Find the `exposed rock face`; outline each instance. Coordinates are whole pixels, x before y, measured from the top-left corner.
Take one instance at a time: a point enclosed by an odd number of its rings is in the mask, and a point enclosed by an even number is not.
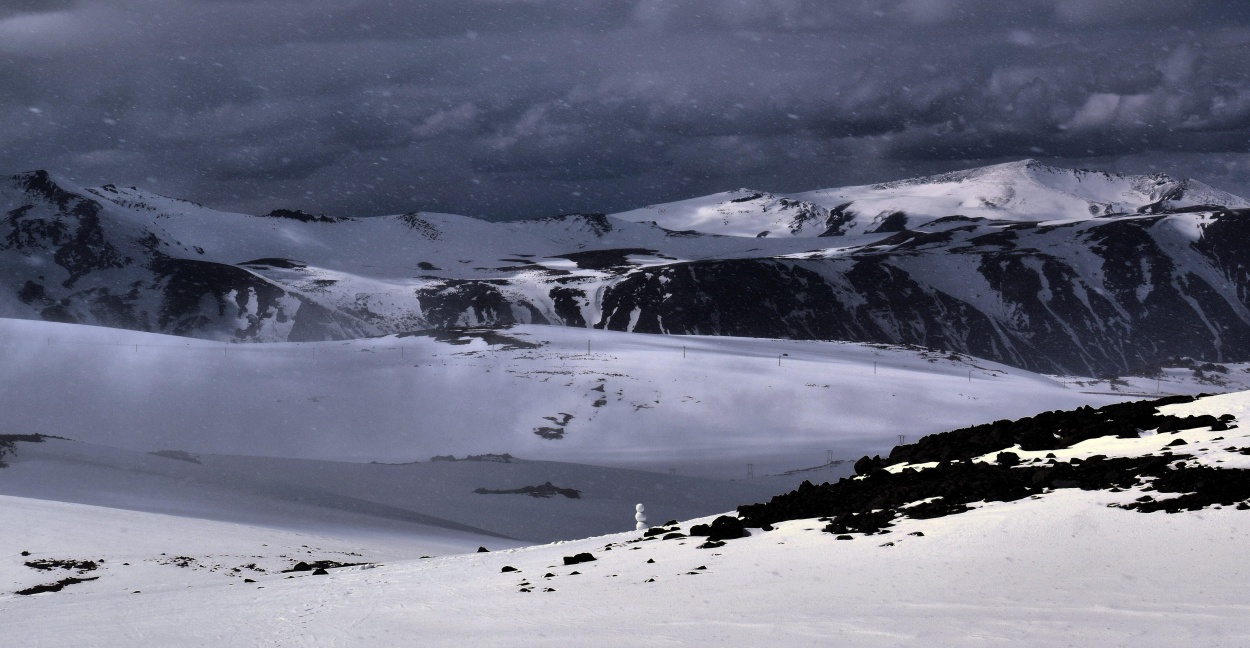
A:
[[[679,333],[849,340],[914,345],[966,353],[1038,371],[1102,375],[1147,369],[1171,354],[1214,358],[1243,358],[1250,354],[1249,248],[1236,243],[1250,233],[1250,210],[1223,210],[1201,215],[1141,216],[1047,226],[974,224],[936,233],[901,232],[877,244],[828,258],[742,259],[691,262],[632,272],[605,288],[599,328],[657,333]]]
[[[159,227],[121,220],[100,201],[62,188],[44,171],[12,176],[0,191],[6,215],[0,222],[0,266],[15,283],[13,295],[27,310],[4,309],[3,316],[30,317],[57,322],[80,323],[209,338],[255,341],[333,339],[371,334],[377,331],[343,313],[328,310],[255,273],[238,266],[179,256],[176,249],[182,246],[158,235]],[[309,220],[279,214],[303,222],[335,222],[321,217]],[[143,212],[151,208],[141,203],[128,203]],[[101,192],[117,193],[110,185]]]

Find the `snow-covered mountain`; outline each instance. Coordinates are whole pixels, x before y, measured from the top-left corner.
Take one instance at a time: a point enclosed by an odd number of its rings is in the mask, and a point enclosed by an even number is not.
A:
[[[493,223],[453,215],[421,213],[362,219],[337,219],[281,210],[266,216],[233,215],[130,188],[79,189],[39,171],[0,181],[0,273],[0,315],[240,341],[300,341],[338,339],[474,325],[545,324],[636,332],[856,341],[915,345],[969,354],[1037,371],[1108,376],[1153,368],[1170,356],[1190,356],[1216,361],[1250,360],[1250,250],[1239,243],[1250,231],[1249,202],[1190,181],[1060,170],[1025,162],[870,187],[827,191],[829,210],[854,197],[836,238],[725,236],[673,229],[698,225],[683,216],[656,225],[600,215],[573,215],[510,223]],[[889,210],[911,214],[886,227],[873,219]],[[748,214],[749,230],[768,225]],[[798,202],[818,206],[813,192]]]
[[[665,228],[735,236],[821,237],[890,232],[933,227],[934,221],[954,216],[1018,222],[1068,221],[1121,215],[1250,208],[1250,201],[1190,179],[1175,179],[1165,174],[1127,175],[1050,167],[1031,159],[975,169],[872,185],[829,189],[786,195],[744,189],[614,214],[615,218],[636,222],[654,222]]]
[[[1246,389],[1250,376],[1250,361],[1250,211],[1244,201],[1193,182],[1061,171],[1024,163],[846,191],[855,210],[808,195],[784,210],[809,213],[790,236],[727,236],[591,214],[500,224],[437,213],[346,220],[281,210],[265,216],[229,214],[131,188],[78,188],[40,172],[0,180],[0,274],[0,367],[0,635],[7,645],[411,645],[604,645],[958,645],[1159,645],[1245,644],[1244,540],[1250,532],[1249,392],[1144,405],[1124,402],[1148,396]],[[1010,365],[1089,374],[1157,364],[1169,355],[1192,355],[1148,376],[1112,380],[1039,375]],[[630,533],[635,502],[645,502],[653,529]],[[823,208],[826,238],[809,238]]]

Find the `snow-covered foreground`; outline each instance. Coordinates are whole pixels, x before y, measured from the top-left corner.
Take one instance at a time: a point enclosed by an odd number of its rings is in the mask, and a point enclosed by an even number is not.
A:
[[[1054,379],[969,357],[859,344],[714,337],[645,335],[528,325],[472,335],[389,337],[326,343],[229,344],[111,329],[0,318],[0,386],[6,401],[0,420],[5,433],[43,433],[117,448],[354,461],[424,461],[435,455],[506,453],[527,459],[589,463],[722,478],[745,478],[749,462],[756,477],[825,463],[884,451],[899,439],[987,421],[1142,397],[1141,392],[1186,393],[1221,390],[1178,376],[1164,382],[1118,387]]]
[[[995,504],[948,518],[900,522],[891,535],[838,541],[814,520],[788,522],[714,550],[696,549],[693,540],[629,542],[637,532],[507,551],[421,560],[387,559],[372,547],[135,514],[3,497],[1,579],[7,590],[53,579],[22,566],[18,549],[33,550],[35,558],[105,559],[94,580],[37,596],[0,595],[0,634],[8,645],[170,646],[174,645],[389,646],[655,645],[1056,646],[1245,646],[1250,634],[1244,621],[1250,607],[1244,546],[1250,539],[1250,514],[1230,509],[1181,514],[1144,514],[1109,508],[1105,504],[1132,501],[1138,494],[1068,490],[1037,499]],[[349,562],[366,550],[384,561],[380,567],[331,569],[328,576],[273,574],[272,570],[314,557]],[[565,567],[562,557],[590,551],[597,561]],[[161,563],[174,555],[196,559],[188,568]],[[231,575],[230,568],[250,563],[268,570]]]

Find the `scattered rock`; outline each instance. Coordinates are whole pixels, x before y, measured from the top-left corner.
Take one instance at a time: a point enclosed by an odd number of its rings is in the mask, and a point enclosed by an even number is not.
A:
[[[1049,489],[1072,488],[1099,490],[1115,487],[1130,488],[1138,485],[1140,479],[1176,472],[1168,465],[1191,457],[1178,455],[1174,457],[1143,457],[1088,460],[1084,462],[1012,467],[986,463],[956,462],[924,470],[893,473],[881,470],[863,478],[843,479],[836,483],[814,486],[806,482],[796,491],[774,497],[769,503],[739,506],[739,515],[752,526],[789,520],[828,516],[832,520],[824,531],[837,534],[880,532],[898,517],[921,519],[940,517],[970,510],[968,504],[981,501],[1012,501],[1043,493]]]
[[[1173,396],[1156,400],[1119,403],[1095,409],[1088,406],[1069,411],[1045,412],[1013,421],[1003,420],[923,437],[913,444],[899,445],[892,449],[885,464],[937,462],[971,458],[1017,446],[1026,451],[1063,449],[1085,440],[1101,437],[1138,438],[1140,430],[1157,430],[1161,433],[1209,426],[1219,420],[1212,416],[1184,418],[1158,414],[1157,408],[1164,405],[1194,402],[1195,396]],[[1052,451],[1046,458],[1054,458]]]
[[[1138,501],[1124,505],[1123,508],[1145,512],[1165,511],[1170,513],[1199,510],[1213,505],[1230,506],[1241,503],[1250,498],[1250,470],[1223,469],[1204,466],[1188,466],[1182,461],[1176,461],[1173,469],[1160,470],[1151,484],[1158,493],[1180,493],[1177,497],[1147,501]]]
[[[511,566],[504,566],[501,570],[502,573],[515,572],[520,571],[516,568]]]
[[[1163,502],[1138,502],[1124,507],[1142,511],[1193,509],[1211,505],[1231,506],[1250,497],[1250,471],[1184,466],[1187,455],[1111,458],[1101,455],[1059,462],[1051,452],[1047,463],[1022,465],[1012,447],[1017,445],[1027,450],[1060,449],[1085,440],[1106,436],[1137,438],[1140,430],[1174,431],[1218,423],[1214,416],[1182,417],[1158,415],[1157,406],[1193,401],[1193,397],[1181,396],[1150,401],[1116,404],[1097,409],[1086,406],[1071,412],[1047,412],[1015,421],[1002,421],[924,437],[914,444],[894,447],[887,461],[866,457],[857,462],[857,477],[817,486],[805,481],[793,492],[774,497],[768,503],[740,506],[738,512],[746,526],[762,526],[788,520],[828,517],[825,531],[839,535],[884,533],[897,517],[925,519],[969,511],[969,504],[982,501],[1011,501],[1040,495],[1052,489],[1121,490],[1152,483],[1158,491],[1185,493]],[[907,468],[895,474],[881,467],[906,462],[935,462],[938,466],[921,470]],[[997,463],[972,463],[971,458],[997,453]],[[694,527],[691,536],[704,530]]]
[[[597,560],[592,554],[585,552],[582,553],[579,553],[573,556],[567,556],[563,558],[564,565],[567,566],[579,564]]]
[[[318,560],[311,563],[301,561],[296,563],[292,568],[283,571],[280,573],[307,572],[313,572],[315,576],[318,571],[322,571],[334,568],[362,565],[366,563],[345,563],[327,560]]]

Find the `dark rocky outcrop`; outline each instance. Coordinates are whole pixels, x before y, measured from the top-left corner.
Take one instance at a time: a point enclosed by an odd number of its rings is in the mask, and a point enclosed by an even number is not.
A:
[[[1120,490],[1137,487],[1165,493],[1183,493],[1178,497],[1156,500],[1150,496],[1123,507],[1141,512],[1195,510],[1211,505],[1250,507],[1250,470],[1226,469],[1189,465],[1190,456],[1168,452],[1132,457],[1109,458],[1098,454],[1082,459],[1025,463],[1010,448],[1020,445],[1031,451],[1065,448],[1080,441],[1107,436],[1137,437],[1142,430],[1178,430],[1227,424],[1233,417],[1195,416],[1181,417],[1158,415],[1157,406],[1194,400],[1189,397],[1175,397],[1158,400],[1119,404],[1097,409],[1086,407],[1070,412],[1050,412],[1016,421],[1003,421],[924,437],[918,443],[896,447],[887,459],[865,457],[856,464],[858,477],[817,485],[804,481],[797,490],[772,498],[769,502],[740,506],[737,512],[747,526],[760,526],[796,519],[821,518],[828,522],[826,531],[837,534],[882,532],[900,517],[923,519],[962,513],[974,502],[1011,501],[1044,494],[1055,489]],[[995,462],[970,460],[997,451]],[[937,466],[918,469],[907,465],[935,461]],[[903,464],[901,471],[886,471],[885,466]]]
[[[962,460],[1017,446],[1026,451],[1051,450],[1070,447],[1075,444],[1093,438],[1108,436],[1136,438],[1141,430],[1156,430],[1166,432],[1210,426],[1220,422],[1216,417],[1180,417],[1160,415],[1156,408],[1166,405],[1191,402],[1196,398],[1188,396],[1170,396],[1162,399],[1119,403],[1095,409],[1088,406],[1069,411],[1050,411],[1013,421],[1002,420],[952,431],[924,436],[914,443],[893,447],[887,460],[878,462],[875,467],[904,463],[917,463]],[[868,474],[872,469],[860,470],[865,458],[856,463],[856,474]]]
[[[646,255],[653,256],[658,253],[654,250],[635,248],[626,248],[624,249],[610,249],[568,253],[557,256],[574,262],[579,269],[598,270],[609,270],[631,266],[628,260],[629,255]]]
[[[301,210],[279,209],[275,209],[265,215],[266,217],[288,219],[303,222],[332,223],[337,222],[338,219],[333,218],[322,215],[316,215],[305,212]]]
[[[537,486],[526,486],[514,489],[500,490],[487,489],[483,487],[475,489],[473,492],[479,494],[521,494],[530,496],[536,498],[549,498],[558,495],[573,499],[580,499],[580,491],[570,488],[563,488],[555,486],[549,481]]]
[[[491,281],[446,280],[436,284],[419,289],[416,293],[423,315],[436,328],[449,328],[480,325],[508,325],[522,323],[549,324],[538,308],[523,300],[518,300],[516,305],[520,310],[514,310],[512,301],[500,291],[499,287],[507,282]],[[521,312],[529,317],[520,317]]]
[[[15,594],[25,596],[46,593],[58,592],[70,585],[97,580],[100,577],[89,577],[85,578],[69,577],[50,584],[43,584],[16,591]]]
[[[716,542],[745,537],[749,535],[741,519],[733,516],[719,516],[709,525],[695,525],[691,527],[689,535],[707,537],[709,542]]]
[[[964,353],[1038,371],[1101,376],[1150,371],[1171,355],[1189,355],[1216,360],[1250,357],[1250,251],[1233,243],[1250,228],[1250,211],[1225,209],[1204,220],[1204,236],[1193,245],[1159,216],[1112,219],[1094,225],[979,224],[938,232],[904,232],[845,256],[801,259],[733,259],[686,262],[628,272],[604,291],[599,328],[648,332],[847,340],[915,345]],[[976,269],[967,281],[933,281],[970,266]],[[1100,274],[1091,274],[1083,254],[1101,259]]]
[[[41,571],[50,571],[54,569],[77,571],[81,574],[97,570],[100,562],[93,560],[67,559],[38,559],[24,562],[24,566]]]
[[[330,560],[316,560],[311,562],[299,561],[290,568],[282,571],[284,573],[317,572],[336,568],[362,565],[367,563],[347,563]]]

